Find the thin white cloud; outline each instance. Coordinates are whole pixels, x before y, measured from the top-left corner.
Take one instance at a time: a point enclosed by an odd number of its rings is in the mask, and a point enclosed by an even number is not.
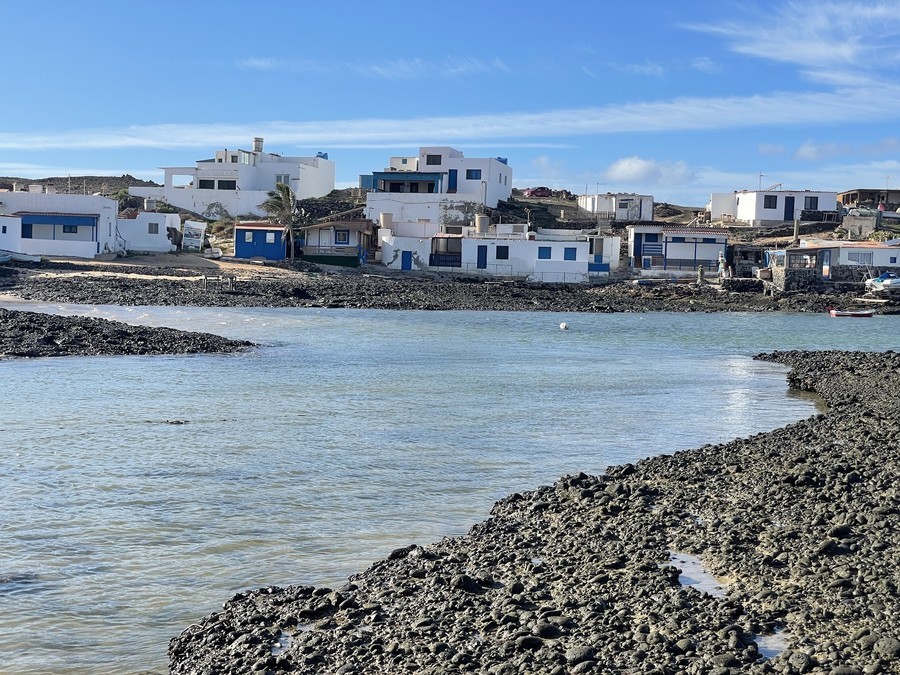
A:
[[[847,152],[847,147],[836,143],[817,143],[807,142],[800,145],[794,154],[795,159],[818,162]]]
[[[478,58],[449,56],[442,61],[431,61],[421,58],[381,59],[375,62],[350,62],[285,59],[257,56],[238,59],[233,63],[240,70],[253,70],[267,72],[280,72],[335,74],[350,72],[360,77],[389,80],[417,80],[439,77],[450,78],[495,72],[508,73],[512,70],[498,57],[486,61]]]
[[[714,61],[710,57],[695,57],[691,62],[691,67],[700,72],[707,74],[715,74],[721,72],[722,69],[720,64]]]
[[[671,162],[661,162],[633,156],[619,159],[609,166],[604,173],[605,179],[610,182],[620,184],[637,184],[645,186],[664,185],[683,185],[690,182],[693,178],[693,173],[689,166],[683,161]]]
[[[731,51],[769,61],[796,64],[811,79],[836,85],[849,83],[848,75],[854,74],[856,83],[868,73],[878,73],[886,68],[896,69],[896,46],[900,31],[896,18],[900,12],[900,4],[895,0],[871,3],[809,0],[793,0],[777,6],[768,5],[744,12],[736,20],[718,23],[687,24],[688,29],[724,38]]]
[[[304,147],[391,145],[420,145],[423,138],[432,138],[438,128],[443,143],[539,139],[620,133],[734,129],[782,125],[796,127],[895,120],[900,114],[900,85],[887,84],[879,90],[879,105],[872,105],[870,98],[851,96],[844,92],[790,92],[745,97],[681,98],[668,101],[611,105],[603,107],[555,110],[535,113],[516,112],[452,117],[394,118],[293,122],[284,121],[249,124],[171,124],[99,129],[81,129],[40,133],[0,132],[0,149],[16,150],[148,148],[204,148],[224,146],[245,147],[254,136],[264,136],[268,142],[281,147],[293,145]]]
[[[635,75],[662,78],[665,74],[664,68],[658,64],[648,60],[643,64],[627,64],[619,66],[619,70]]]

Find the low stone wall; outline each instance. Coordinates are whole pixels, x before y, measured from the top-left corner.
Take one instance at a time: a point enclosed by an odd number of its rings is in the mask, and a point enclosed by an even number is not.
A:
[[[722,287],[724,290],[738,292],[763,292],[764,288],[763,280],[756,278],[745,278],[734,277],[722,280]]]
[[[823,284],[821,276],[821,272],[817,269],[792,269],[781,267],[777,268],[773,268],[773,275],[772,280],[774,287],[781,291],[808,291],[817,290],[821,288]]]

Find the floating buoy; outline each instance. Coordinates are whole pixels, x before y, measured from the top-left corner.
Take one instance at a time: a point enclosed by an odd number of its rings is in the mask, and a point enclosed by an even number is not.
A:
[[[568,324],[564,322],[559,325],[560,330],[568,330]]]

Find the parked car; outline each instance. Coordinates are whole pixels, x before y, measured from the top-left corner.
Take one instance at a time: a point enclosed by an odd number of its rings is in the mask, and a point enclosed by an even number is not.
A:
[[[900,275],[893,272],[886,272],[879,275],[879,276],[865,281],[865,285],[868,290],[883,290],[896,289],[900,288]]]
[[[535,187],[523,190],[523,195],[526,197],[548,197],[552,196],[552,192],[549,188],[545,187]]]

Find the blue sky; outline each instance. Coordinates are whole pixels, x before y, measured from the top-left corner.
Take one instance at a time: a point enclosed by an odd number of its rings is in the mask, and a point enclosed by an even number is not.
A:
[[[356,186],[359,174],[384,169],[390,156],[414,154],[422,145],[450,145],[470,156],[507,156],[517,187],[543,185],[575,192],[637,192],[676,204],[702,206],[712,193],[781,185],[782,189],[841,190],[863,187],[900,187],[900,41],[900,2],[811,2],[643,1],[615,3],[590,0],[553,3],[459,0],[455,3],[289,2],[277,4],[230,1],[181,3],[45,2],[7,4],[3,9],[4,92],[0,106],[0,174],[31,178],[85,174],[132,175],[161,182],[163,166],[190,166],[221,148],[250,148],[253,136],[263,136],[268,151],[307,156],[323,150],[336,162],[338,187]]]

